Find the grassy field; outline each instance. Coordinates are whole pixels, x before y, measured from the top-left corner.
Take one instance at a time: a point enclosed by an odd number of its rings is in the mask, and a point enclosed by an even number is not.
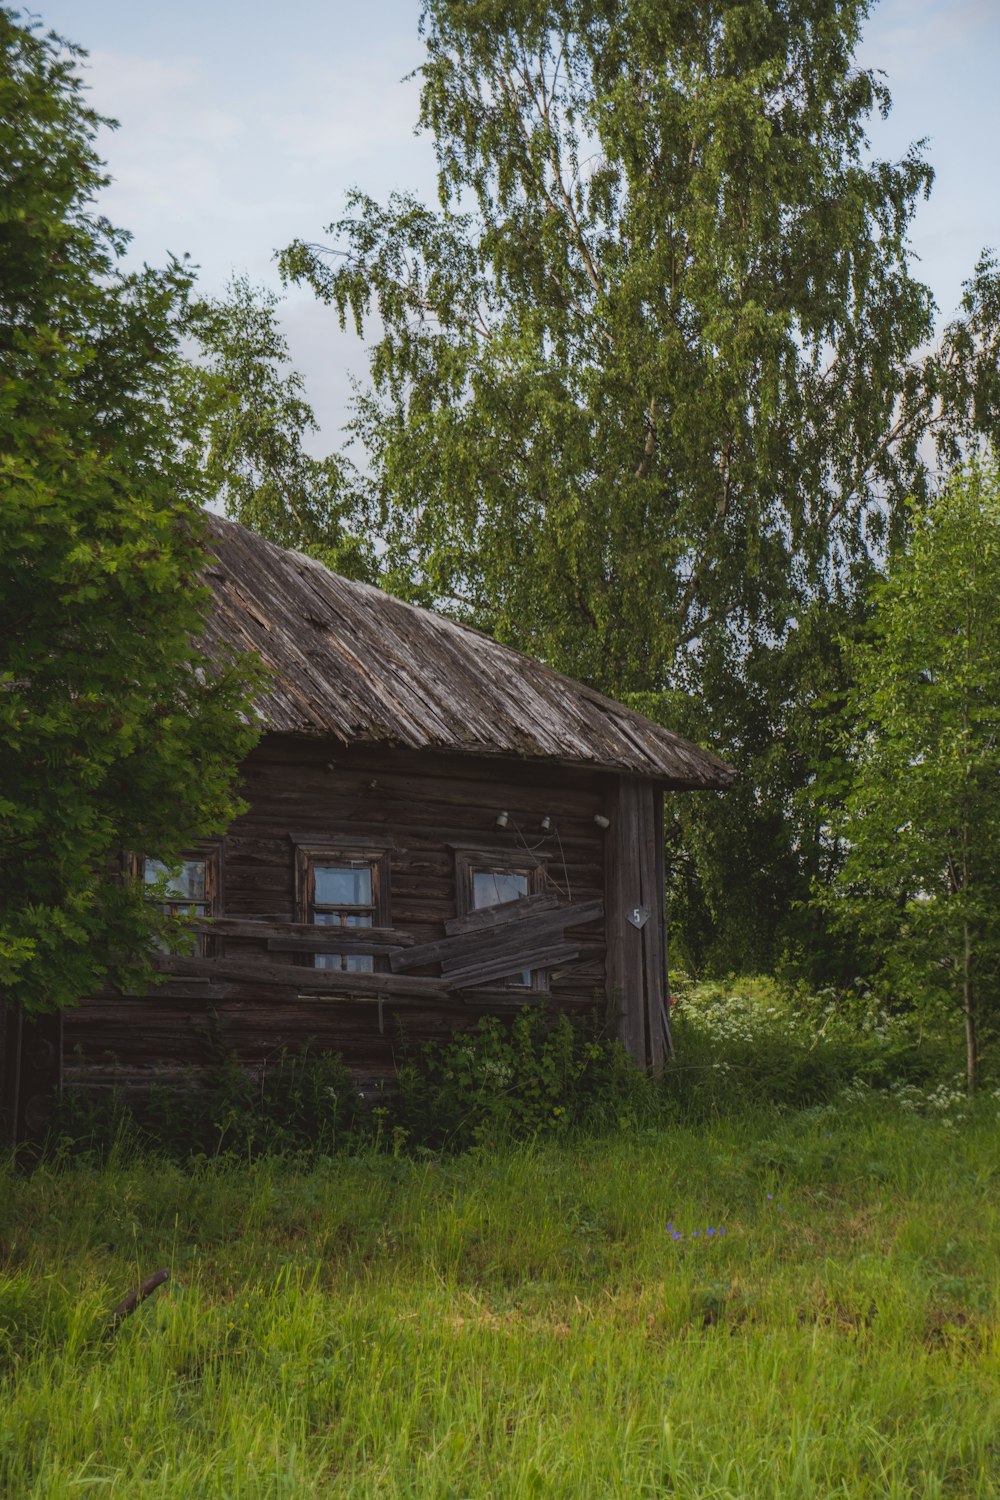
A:
[[[1000,1155],[995,1100],[960,1126],[908,1114],[896,1106],[847,1106],[438,1160],[373,1156],[297,1168],[289,1162],[77,1165],[0,1178],[0,1490],[8,1497],[360,1497],[770,1497],[995,1497],[1000,1490],[1000,1361],[997,1337]],[[106,1313],[137,1280],[164,1264],[171,1280],[111,1334]]]

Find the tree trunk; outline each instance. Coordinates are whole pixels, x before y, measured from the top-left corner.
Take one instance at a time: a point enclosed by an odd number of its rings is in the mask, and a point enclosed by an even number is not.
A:
[[[963,929],[963,1011],[965,1023],[966,1049],[966,1082],[967,1094],[971,1097],[976,1091],[978,1068],[978,1055],[975,1008],[972,978],[972,946],[969,924],[965,923]]]

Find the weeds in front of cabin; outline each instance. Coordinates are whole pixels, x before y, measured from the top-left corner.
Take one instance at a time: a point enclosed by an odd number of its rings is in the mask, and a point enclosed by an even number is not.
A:
[[[307,1047],[297,1052],[282,1049],[267,1066],[246,1069],[220,1048],[218,1061],[207,1077],[185,1088],[152,1085],[134,1105],[119,1092],[67,1088],[55,1114],[47,1150],[61,1157],[91,1152],[102,1158],[119,1143],[180,1162],[197,1155],[232,1156],[245,1160],[258,1156],[302,1153],[329,1155],[357,1141],[363,1113],[354,1083],[339,1055],[313,1051]]]
[[[905,1108],[955,1123],[964,1117],[966,1102],[950,1040],[912,1012],[891,1013],[865,997],[790,993],[767,979],[693,985],[678,975],[672,1019],[677,1052],[658,1079],[642,1075],[592,1016],[569,1017],[526,1006],[505,1024],[494,1016],[442,1043],[402,1049],[398,1085],[363,1106],[340,1059],[328,1053],[282,1052],[266,1067],[247,1071],[219,1047],[217,1065],[207,1082],[186,1092],[153,1088],[137,1110],[118,1096],[68,1092],[52,1134],[52,1148],[64,1156],[90,1151],[106,1153],[117,1139],[181,1162],[197,1155],[233,1155],[245,1160],[277,1153],[315,1159],[344,1151],[437,1152],[566,1134],[720,1118],[771,1108],[798,1109],[889,1095]],[[990,1080],[990,1056],[984,1055],[984,1081]],[[995,1079],[983,1091],[996,1098]]]
[[[494,1017],[483,1018],[475,1029],[444,1044],[424,1046],[400,1068],[398,1092],[384,1104],[386,1118],[405,1140],[418,1146],[452,1150],[580,1130],[600,1130],[663,1118],[664,1094],[659,1082],[641,1074],[618,1042],[606,1036],[594,1017],[547,1016],[541,1009],[524,1007],[507,1026]]]
[[[983,1100],[954,1128],[883,1097],[874,1105],[845,1102],[654,1129],[634,1123],[613,1134],[422,1159],[371,1153],[319,1162],[204,1160],[185,1167],[114,1154],[102,1167],[87,1161],[0,1176],[0,1493],[30,1500],[74,1500],[81,1494],[184,1500],[469,1496],[506,1500],[537,1496],[814,1500],[815,1496],[993,1498],[1000,1483],[1000,1365],[995,1247],[1000,1229],[995,1101]],[[171,1279],[111,1334],[106,1313],[132,1284],[162,1264]]]
[[[129,1140],[178,1162],[197,1154],[237,1156],[244,1160],[271,1154],[327,1156],[341,1150],[464,1150],[471,1146],[583,1129],[598,1130],[640,1120],[650,1123],[663,1116],[665,1098],[660,1083],[641,1074],[618,1043],[604,1035],[592,1016],[571,1017],[525,1006],[506,1026],[493,1016],[444,1043],[404,1049],[397,1085],[363,1107],[342,1060],[328,1053],[282,1052],[268,1068],[249,1070],[221,1052],[218,1064],[196,1089],[153,1088],[136,1108],[119,1096],[67,1091],[52,1131],[52,1148],[65,1156],[85,1150],[105,1152],[115,1140]]]

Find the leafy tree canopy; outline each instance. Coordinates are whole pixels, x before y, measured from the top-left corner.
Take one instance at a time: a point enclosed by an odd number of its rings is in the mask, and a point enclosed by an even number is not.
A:
[[[119,263],[128,238],[97,213],[93,201],[106,180],[93,143],[101,119],[85,102],[75,48],[0,7],[0,756],[0,993],[34,1011],[69,1004],[140,962],[162,921],[132,882],[118,881],[121,850],[141,851],[170,863],[195,841],[223,829],[235,813],[234,768],[255,737],[246,697],[256,675],[248,665],[212,668],[195,646],[208,596],[197,584],[203,555],[198,508],[207,491],[196,459],[201,441],[180,341],[187,330],[191,274],[181,263],[126,272]]]
[[[820,898],[825,911],[868,940],[875,969],[897,994],[917,1002],[938,999],[964,1015],[968,1087],[975,1088],[981,1026],[1000,1020],[997,997],[1000,980],[1000,479],[995,471],[973,468],[953,480],[925,512],[918,512],[912,539],[877,590],[871,638],[851,654],[856,684],[850,700],[847,758],[853,768],[844,805],[830,828],[844,855],[839,874]]]
[[[347,518],[355,507],[349,468],[334,455],[319,459],[308,450],[309,437],[318,427],[300,374],[291,367],[287,343],[277,321],[278,299],[267,290],[253,287],[244,277],[234,277],[223,299],[199,302],[192,308],[192,325],[202,357],[189,370],[192,399],[202,415],[202,464],[205,482],[230,517],[279,545],[303,550],[345,576],[373,582],[377,570],[370,542],[347,531]]]
[[[433,133],[441,173],[438,211],[400,195],[381,205],[357,191],[331,232],[334,251],[297,241],[282,254],[283,271],[373,334],[370,387],[358,397],[353,427],[366,461],[346,482],[355,516],[381,537],[386,586],[469,617],[510,641],[720,747],[744,772],[734,794],[678,808],[676,877],[691,946],[705,957],[719,919],[730,922],[721,962],[767,961],[781,913],[808,885],[816,831],[789,818],[792,793],[806,775],[813,727],[812,690],[841,673],[836,637],[859,612],[874,565],[906,523],[905,497],[929,492],[929,462],[955,456],[972,434],[996,434],[999,277],[987,256],[968,285],[962,314],[931,353],[932,296],[909,272],[907,228],[933,177],[918,144],[899,162],[872,160],[865,129],[891,102],[880,77],[853,64],[869,0],[433,0],[426,0],[421,125]]]

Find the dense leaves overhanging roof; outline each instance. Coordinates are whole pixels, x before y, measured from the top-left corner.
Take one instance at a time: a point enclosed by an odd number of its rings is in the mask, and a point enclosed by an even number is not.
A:
[[[206,573],[215,601],[204,639],[209,655],[227,656],[234,650],[256,650],[275,675],[273,683],[257,698],[257,708],[269,731],[332,736],[344,744],[360,742],[474,755],[537,758],[654,778],[682,788],[722,788],[734,774],[722,761],[641,715],[472,628],[397,599],[372,586],[342,578],[306,555],[276,546],[233,522],[208,516],[211,559]]]

